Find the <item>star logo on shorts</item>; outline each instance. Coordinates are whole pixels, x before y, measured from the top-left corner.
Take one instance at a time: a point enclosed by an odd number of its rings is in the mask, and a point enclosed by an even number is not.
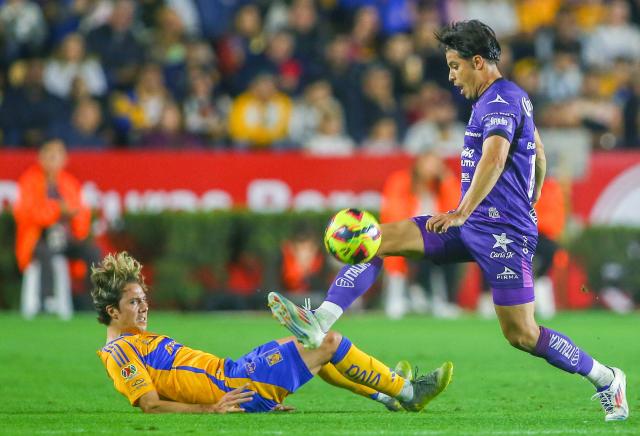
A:
[[[504,252],[505,252],[509,251],[507,245],[515,241],[509,239],[506,234],[506,233],[499,234],[501,235],[492,234],[496,241],[492,248],[496,248],[498,247],[502,248]]]

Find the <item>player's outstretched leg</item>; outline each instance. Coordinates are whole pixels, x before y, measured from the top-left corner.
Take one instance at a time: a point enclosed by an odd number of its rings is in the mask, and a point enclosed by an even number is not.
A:
[[[330,361],[341,374],[350,380],[377,390],[382,393],[399,400],[405,410],[416,412],[421,411],[427,404],[444,390],[451,380],[453,366],[451,362],[446,362],[439,368],[424,376],[417,377],[413,380],[402,377],[383,363],[359,349],[348,339],[335,332],[329,332],[322,344],[334,342],[335,351]],[[339,340],[337,347],[335,343]]]
[[[337,387],[348,390],[353,393],[378,402],[384,405],[389,410],[394,412],[404,410],[399,401],[395,398],[389,396],[376,390],[350,380],[345,377],[337,370],[333,364],[329,363],[323,365],[318,374],[325,382]]]
[[[419,257],[424,255],[424,246],[420,229],[412,219],[392,223],[382,224],[381,229],[382,241],[376,256],[369,262],[353,265],[346,265],[340,270],[328,291],[325,301],[313,312],[323,331],[327,332],[353,302],[370,288],[376,280],[383,266],[383,262],[381,257],[394,255],[403,256]]]
[[[561,333],[545,327],[537,325],[534,318],[534,303],[528,303],[514,306],[495,306],[502,330],[505,336],[514,347],[530,352],[532,355],[543,358],[550,364],[562,370],[573,374],[577,373],[583,376],[595,386],[596,390],[594,397],[599,399],[605,412],[605,421],[626,420],[629,412],[626,396],[626,376],[620,369],[606,366],[594,359],[590,355],[580,348],[567,336]]]
[[[274,317],[284,326],[291,331],[298,340],[302,343],[305,348],[312,349],[318,348],[322,343],[326,333],[322,331],[316,319],[311,311],[298,306],[283,296],[276,292],[270,292],[268,295],[268,304]]]

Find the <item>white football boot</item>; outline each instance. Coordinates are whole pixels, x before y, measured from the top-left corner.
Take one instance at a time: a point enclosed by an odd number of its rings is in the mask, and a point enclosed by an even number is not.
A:
[[[615,421],[626,420],[629,415],[629,410],[626,395],[626,377],[623,371],[617,368],[611,367],[615,377],[609,387],[593,395],[592,399],[598,398],[605,412],[605,421]]]

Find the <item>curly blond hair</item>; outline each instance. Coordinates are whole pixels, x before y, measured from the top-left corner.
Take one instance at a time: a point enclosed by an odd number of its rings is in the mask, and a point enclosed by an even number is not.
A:
[[[146,293],[147,289],[144,281],[144,277],[141,273],[142,265],[135,259],[126,252],[120,252],[115,255],[109,254],[97,265],[91,265],[91,279],[93,286],[91,294],[95,308],[98,313],[98,321],[103,324],[109,325],[112,319],[107,312],[107,306],[113,306],[118,307],[124,288],[129,284],[135,283],[140,285]]]

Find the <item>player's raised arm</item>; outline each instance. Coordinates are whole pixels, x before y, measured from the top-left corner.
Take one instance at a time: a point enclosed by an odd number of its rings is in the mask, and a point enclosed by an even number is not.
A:
[[[473,177],[469,188],[460,203],[456,211],[448,214],[442,214],[432,217],[427,223],[427,230],[440,233],[445,232],[452,226],[461,226],[471,214],[492,190],[503,171],[509,151],[510,146],[509,141],[502,136],[498,135],[491,135],[483,143],[482,154]]]
[[[535,168],[535,191],[534,196],[532,200],[532,205],[536,204],[540,198],[541,193],[544,181],[546,174],[546,158],[544,150],[544,146],[542,142],[541,138],[537,129],[536,128],[534,134],[536,151]]]
[[[241,405],[252,400],[254,392],[245,390],[247,385],[235,389],[227,393],[215,404],[193,404],[170,401],[160,399],[156,390],[147,393],[139,398],[138,405],[144,413],[217,413],[222,414],[226,413],[243,412]]]

